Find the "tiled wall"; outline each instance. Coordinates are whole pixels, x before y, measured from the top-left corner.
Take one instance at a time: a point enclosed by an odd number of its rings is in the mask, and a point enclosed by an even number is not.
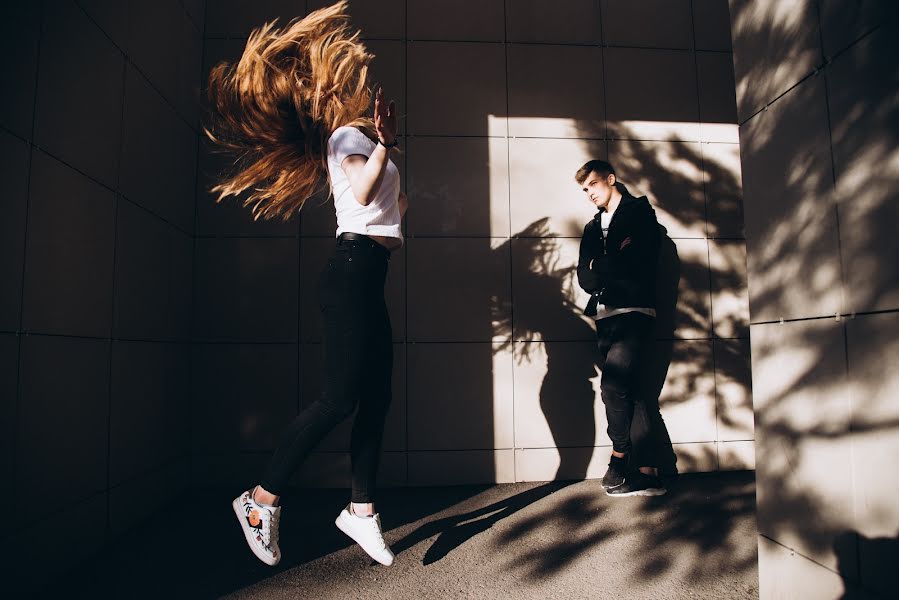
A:
[[[35,570],[44,581],[143,519],[188,483],[190,335],[196,160],[199,131],[197,96],[202,54],[203,3],[173,0],[116,2],[49,0],[9,4],[2,22],[4,92],[0,97],[0,137],[4,191],[0,199],[0,394],[2,415],[0,491],[20,507],[3,531],[4,581],[32,582]]]
[[[754,459],[741,184],[728,7],[724,0],[621,1],[613,0],[354,0],[350,11],[376,57],[371,75],[399,105],[402,153],[397,158],[410,200],[406,246],[393,257],[387,288],[396,352],[394,405],[388,418],[382,481],[392,485],[535,480],[601,475],[610,447],[593,358],[594,326],[579,315],[586,298],[572,279],[580,232],[594,212],[573,180],[573,172],[590,157],[610,158],[633,193],[648,194],[671,240],[665,243],[664,293],[654,359],[647,362],[646,382],[662,391],[662,409],[683,471],[752,468]],[[196,480],[252,484],[288,419],[317,396],[320,330],[316,279],[333,243],[333,207],[311,205],[293,221],[256,223],[237,205],[216,205],[205,190],[221,159],[201,149],[197,220],[193,438]],[[267,19],[298,16],[297,2],[228,0],[208,3],[203,73],[219,60],[239,57],[249,31]],[[347,485],[349,424],[340,427],[310,459],[298,478],[318,485]],[[309,0],[308,11],[326,3]]]
[[[882,2],[792,1],[765,0],[751,3],[731,2],[745,205],[752,348],[752,378],[755,402],[760,593],[762,598],[894,597],[896,565],[899,560],[899,470],[899,381],[895,364],[899,351],[899,273],[896,269],[899,173],[896,160],[899,143],[899,111],[895,100],[899,82],[899,50],[895,3]]]

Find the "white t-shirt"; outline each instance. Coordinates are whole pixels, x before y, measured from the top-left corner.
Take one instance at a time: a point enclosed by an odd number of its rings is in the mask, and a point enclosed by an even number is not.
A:
[[[654,317],[657,315],[655,309],[644,307],[616,307],[610,308],[603,304],[597,304],[597,313],[594,317],[595,320],[598,320],[630,312],[639,312]],[[604,239],[608,241],[608,234],[609,228],[614,212],[604,211],[600,216],[600,221],[603,233]]]
[[[375,198],[366,206],[359,203],[354,196],[349,180],[341,165],[346,156],[357,154],[369,157],[377,145],[358,129],[344,126],[334,130],[328,141],[328,168],[332,186],[338,227],[335,235],[347,232],[403,239],[401,228],[401,218],[398,205],[400,186],[399,174],[396,165],[389,160]]]

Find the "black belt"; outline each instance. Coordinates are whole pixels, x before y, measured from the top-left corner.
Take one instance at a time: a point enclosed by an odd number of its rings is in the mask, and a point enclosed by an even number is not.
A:
[[[342,232],[338,238],[341,241],[366,241],[376,243],[373,239],[366,235],[352,232]]]
[[[361,243],[376,250],[384,252],[386,256],[390,257],[390,250],[370,237],[362,234],[351,232],[344,232],[337,238],[338,244],[347,243],[345,242]]]

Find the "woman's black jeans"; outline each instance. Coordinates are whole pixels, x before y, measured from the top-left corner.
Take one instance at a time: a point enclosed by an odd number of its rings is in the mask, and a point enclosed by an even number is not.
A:
[[[602,373],[600,388],[608,423],[607,433],[612,441],[614,451],[631,455],[631,464],[635,466],[654,466],[658,459],[650,446],[653,438],[653,426],[644,401],[638,397],[638,375],[641,358],[645,357],[648,343],[650,342],[654,318],[640,312],[629,312],[598,320],[596,324],[598,340],[600,366]]]
[[[375,241],[364,238],[351,240],[339,239],[335,251],[320,277],[320,304],[323,320],[323,358],[322,391],[320,398],[300,413],[285,433],[271,460],[261,486],[272,494],[280,495],[294,471],[328,432],[357,409],[351,437],[352,487],[351,502],[372,503],[385,420],[391,399],[391,379],[393,355],[391,326],[384,297],[384,288],[390,253]]]

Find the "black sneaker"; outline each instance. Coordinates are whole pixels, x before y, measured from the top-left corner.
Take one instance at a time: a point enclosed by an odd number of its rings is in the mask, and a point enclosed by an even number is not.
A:
[[[615,497],[648,496],[659,496],[667,493],[667,489],[658,477],[650,476],[638,472],[627,477],[627,480],[623,484],[616,487],[606,489],[607,495]]]
[[[617,457],[612,455],[610,460],[609,467],[602,479],[602,486],[607,490],[619,487],[625,483],[625,476],[627,468],[627,459]]]

